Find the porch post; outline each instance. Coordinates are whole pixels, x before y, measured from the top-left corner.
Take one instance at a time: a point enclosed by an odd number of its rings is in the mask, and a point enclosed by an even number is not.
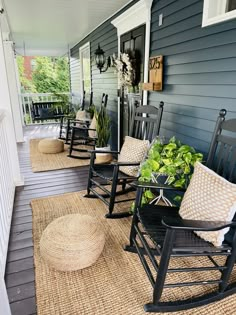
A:
[[[11,311],[10,309],[9,302],[8,298],[5,284],[4,279],[3,277],[0,277],[0,300],[1,310],[1,314],[7,315],[11,315]]]
[[[20,100],[18,92],[17,75],[16,71],[17,71],[15,64],[15,58],[13,48],[13,42],[11,41],[4,41],[3,44],[4,45],[5,59],[6,68],[8,80],[9,91],[10,95],[11,107],[13,116],[15,132],[16,140],[18,142],[23,142],[24,140],[22,121],[22,107],[21,100]]]
[[[5,59],[3,44],[3,36],[1,26],[2,26],[0,23],[0,81],[0,109],[4,109],[6,113],[7,125],[8,129],[7,132],[7,136],[9,149],[9,153],[11,161],[12,171],[14,177],[14,181],[16,186],[23,184],[23,179],[21,176],[18,156],[17,149],[15,132],[14,127],[12,111],[11,106],[10,93],[8,83],[7,73]]]

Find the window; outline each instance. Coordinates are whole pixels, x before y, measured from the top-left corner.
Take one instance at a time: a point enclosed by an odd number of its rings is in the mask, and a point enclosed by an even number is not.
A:
[[[83,95],[83,91],[87,92],[85,93],[87,94],[91,93],[91,74],[90,55],[90,43],[88,43],[81,47],[80,48],[80,58],[81,76],[81,95]]]
[[[225,21],[235,18],[236,18],[236,0],[204,0],[203,17],[202,25],[203,27],[211,25]]]

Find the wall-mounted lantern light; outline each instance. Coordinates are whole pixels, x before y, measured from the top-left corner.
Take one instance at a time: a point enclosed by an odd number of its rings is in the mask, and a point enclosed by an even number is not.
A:
[[[97,67],[100,71],[100,73],[105,72],[107,71],[108,67],[112,66],[111,65],[111,58],[109,55],[106,59],[105,54],[105,52],[101,48],[99,44],[98,43],[98,47],[95,52],[95,60]]]

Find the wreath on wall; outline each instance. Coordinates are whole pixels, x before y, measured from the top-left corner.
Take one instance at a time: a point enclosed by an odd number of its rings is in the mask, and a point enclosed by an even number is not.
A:
[[[126,52],[124,53],[120,53],[120,55],[117,59],[114,55],[113,57],[113,66],[115,66],[119,81],[121,87],[123,87],[133,91],[139,90],[139,85],[141,76],[140,69],[140,63],[141,63],[139,51],[135,50],[133,51]]]
[[[133,84],[134,71],[130,57],[128,53],[120,53],[120,55],[118,58],[114,58],[114,65],[116,69],[116,73],[118,74],[118,78],[120,85],[120,86],[127,87],[132,86]]]

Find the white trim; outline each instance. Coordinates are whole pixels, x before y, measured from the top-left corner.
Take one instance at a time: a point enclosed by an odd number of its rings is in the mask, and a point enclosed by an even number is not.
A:
[[[13,47],[13,42],[11,41],[4,41],[3,44],[5,56],[5,61],[7,73],[8,82],[9,90],[11,105],[12,113],[13,117],[15,134],[17,143],[24,142],[23,128],[22,121],[22,105],[20,97],[19,99],[17,80],[17,76],[15,64],[15,57]]]
[[[227,4],[227,0],[204,0],[203,15],[202,23],[202,27],[204,27],[212,25],[226,21],[236,18],[236,10],[234,10],[229,12],[225,12],[226,6]]]
[[[24,186],[24,176],[21,176],[21,179],[16,181],[14,181],[16,187],[19,187]]]
[[[4,274],[4,271],[1,271],[0,280],[0,300],[1,310],[1,314],[7,315],[11,315],[12,314],[10,308],[7,292],[5,284],[4,277],[2,274]]]
[[[135,4],[113,20],[111,22],[117,29],[118,33],[118,37],[119,37],[123,34],[137,27],[150,21],[150,11],[152,3],[152,0],[141,0]]]
[[[144,83],[148,83],[148,67],[149,63],[150,43],[151,18],[151,9],[153,0],[141,0],[129,8],[115,19],[110,22],[117,28],[118,42],[118,57],[120,53],[120,36],[125,33],[137,27],[142,25],[146,25],[145,34],[145,42],[144,65]],[[120,112],[120,99],[118,96],[118,151],[120,148],[120,138],[119,140],[120,132],[120,121],[121,117]],[[143,95],[143,105],[147,105],[147,100],[148,92],[144,90]],[[120,87],[118,81],[118,90]]]
[[[83,51],[84,51],[88,50],[89,51],[90,69],[90,94],[91,92],[91,78],[92,80],[91,71],[91,61],[90,46],[90,42],[87,42],[87,43],[80,47],[79,50],[80,66],[80,85],[81,93],[81,97],[83,97],[83,91],[84,93],[83,86],[83,63],[81,62],[82,58],[82,55]]]

